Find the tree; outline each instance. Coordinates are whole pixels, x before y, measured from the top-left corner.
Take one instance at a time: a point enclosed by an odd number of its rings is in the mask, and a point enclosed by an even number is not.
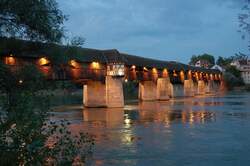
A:
[[[216,64],[221,66],[225,68],[230,67],[231,62],[233,62],[235,60],[247,60],[248,58],[248,56],[242,53],[237,53],[239,54],[235,54],[234,56],[227,57],[229,58],[219,56],[219,57],[216,62]]]
[[[247,60],[248,58],[248,56],[240,52],[238,54],[234,54],[236,55],[231,58],[234,60]]]
[[[198,55],[199,56],[194,55],[192,56],[190,61],[189,64],[191,65],[195,65],[195,63],[199,60],[207,60],[210,64],[209,68],[210,67],[213,66],[215,63],[215,59],[213,55],[208,54],[204,53],[206,54]]]
[[[224,58],[220,56],[219,56],[216,62],[217,65],[224,66],[225,62]]]
[[[226,87],[230,90],[237,86],[241,86],[245,84],[244,83],[241,77],[237,77],[233,74],[229,72],[225,72],[223,75],[223,80],[225,81]]]
[[[242,9],[242,13],[240,13],[238,17],[239,21],[239,26],[240,28],[239,32],[242,33],[242,38],[244,39],[248,38],[248,42],[250,42],[250,19],[249,21],[250,15],[250,0],[245,0],[245,4]],[[249,51],[250,49],[250,44],[248,47]]]
[[[49,97],[45,94],[48,94],[48,90],[49,85],[44,78],[44,76],[33,66],[26,66],[15,73],[11,72],[8,67],[0,63],[0,109],[1,107],[0,116],[0,157],[1,165],[70,165],[76,161],[78,157],[80,161],[85,162],[86,156],[92,152],[93,140],[90,135],[81,133],[78,135],[72,135],[70,131],[67,128],[68,122],[64,121],[56,122],[49,120]]]
[[[199,60],[197,56],[195,55],[193,55],[190,60],[189,64],[191,65],[195,65],[195,63]]]
[[[230,73],[236,77],[237,78],[241,78],[241,74],[239,70],[234,66],[229,66],[226,70],[226,72]]]
[[[66,17],[58,7],[57,1],[53,0],[0,0],[0,36],[14,37],[19,38],[25,39],[34,40],[45,42],[60,42],[61,38],[62,38],[64,33],[63,24],[66,19]]]
[[[216,64],[225,68],[229,67],[231,63],[232,62],[234,57],[233,56],[226,58],[219,56],[219,57],[216,62]]]
[[[88,133],[81,133],[74,135],[66,128],[69,124],[67,121],[55,122],[48,120],[50,116],[50,103],[48,95],[50,93],[49,84],[44,78],[43,74],[38,71],[36,67],[32,66],[25,66],[17,71],[12,70],[0,62],[0,157],[1,165],[72,165],[77,159],[84,163],[87,155],[92,153],[93,139]],[[44,42],[60,42],[64,34],[63,23],[66,18],[59,9],[55,0],[0,0],[0,37],[12,37]],[[58,57],[62,58],[57,51]],[[52,144],[50,141],[52,138]]]
[[[72,46],[80,47],[80,46],[84,45],[85,41],[85,38],[78,36],[74,36],[76,37],[73,37],[70,41],[69,45]]]

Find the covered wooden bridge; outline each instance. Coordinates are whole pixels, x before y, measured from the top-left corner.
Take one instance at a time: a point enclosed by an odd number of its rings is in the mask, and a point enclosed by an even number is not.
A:
[[[75,82],[83,84],[84,88],[84,102],[85,106],[95,107],[99,106],[118,107],[123,106],[123,100],[122,83],[129,81],[137,81],[139,84],[139,98],[142,100],[166,100],[170,97],[181,95],[192,96],[196,94],[209,92],[220,84],[221,80],[221,73],[215,70],[199,68],[176,62],[158,60],[121,53],[117,49],[107,50],[100,50],[77,47],[26,41],[6,38],[0,38],[0,52],[1,60],[6,64],[10,66],[13,72],[28,64],[33,64],[50,80],[71,80]],[[92,97],[97,91],[104,94],[102,99],[96,99]]]

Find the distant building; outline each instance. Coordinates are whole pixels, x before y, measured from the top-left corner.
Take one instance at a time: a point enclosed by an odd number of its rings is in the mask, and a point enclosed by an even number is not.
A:
[[[198,60],[195,64],[196,68],[197,67],[209,68],[209,66],[211,66],[210,62],[206,60],[200,59],[202,60]]]
[[[220,66],[216,64],[217,65],[215,65],[210,69],[220,70],[218,71],[224,72],[226,70],[224,69]]]
[[[231,65],[236,67],[241,73],[241,76],[245,84],[250,84],[250,61],[249,59],[245,59],[243,60],[234,60],[231,64]]]

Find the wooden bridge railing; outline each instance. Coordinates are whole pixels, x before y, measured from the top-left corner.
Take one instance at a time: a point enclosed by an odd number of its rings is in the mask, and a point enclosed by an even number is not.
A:
[[[82,68],[78,68],[66,67],[65,70],[66,74],[68,79],[76,80],[81,79],[89,79],[97,81],[102,81],[104,80],[106,75],[107,75],[107,70],[103,69],[96,69]]]

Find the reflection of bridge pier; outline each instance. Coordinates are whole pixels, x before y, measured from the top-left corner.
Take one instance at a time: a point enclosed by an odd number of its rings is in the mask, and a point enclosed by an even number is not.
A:
[[[139,119],[142,121],[162,121],[160,122],[164,121],[168,121],[168,116],[166,116],[171,110],[171,104],[169,102],[163,101],[146,101],[144,102],[140,102],[139,105],[138,109],[139,111]]]
[[[215,86],[216,83],[214,81],[210,80],[209,80],[206,85],[206,91],[205,89],[206,93],[212,93],[216,92],[217,89],[215,88],[216,84]]]
[[[204,110],[205,99],[204,101],[203,98],[196,98],[196,101],[191,98],[184,98],[182,99],[178,99],[171,102],[151,101],[143,102],[139,103],[139,115],[138,119],[142,122],[147,121],[162,122],[168,124],[166,125],[171,125],[171,122],[176,121],[180,121],[183,123],[187,123],[191,124],[196,123],[203,123],[206,121],[214,121],[215,119],[215,113]],[[175,107],[177,103],[181,104],[184,107],[180,109],[177,107]],[[210,105],[217,104],[218,103],[211,102]],[[198,108],[194,109],[194,105],[198,106],[196,107]]]
[[[95,121],[104,122],[108,124],[123,124],[124,122],[124,112],[123,108],[111,108],[113,109],[107,108],[102,108],[98,109],[92,108],[85,108],[83,111],[83,119],[84,121],[93,122]]]

